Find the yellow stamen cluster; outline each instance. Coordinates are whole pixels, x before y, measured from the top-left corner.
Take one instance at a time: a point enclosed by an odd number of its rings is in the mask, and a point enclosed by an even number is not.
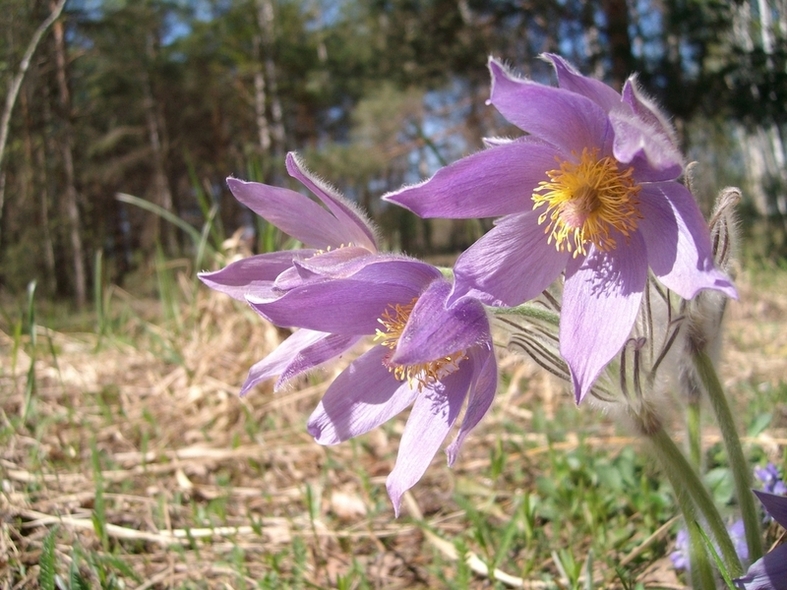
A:
[[[398,381],[407,381],[412,388],[417,382],[418,392],[422,391],[424,387],[431,385],[447,375],[457,370],[460,362],[466,356],[463,350],[430,362],[411,365],[404,365],[386,364],[387,368]],[[405,305],[395,304],[385,309],[378,320],[384,329],[376,329],[374,340],[393,351],[397,345],[417,300],[415,297],[410,303]]]
[[[539,225],[546,223],[545,233],[549,234],[548,244],[554,240],[557,251],[570,251],[575,258],[580,254],[586,255],[591,244],[601,251],[611,251],[617,246],[612,230],[628,237],[635,231],[642,216],[639,210],[637,196],[642,187],[632,178],[633,171],[631,167],[621,171],[616,160],[610,157],[598,158],[598,149],[584,149],[577,161],[562,161],[559,169],[547,171],[548,181],[542,181],[532,195],[535,209],[546,205],[546,209],[538,218]]]

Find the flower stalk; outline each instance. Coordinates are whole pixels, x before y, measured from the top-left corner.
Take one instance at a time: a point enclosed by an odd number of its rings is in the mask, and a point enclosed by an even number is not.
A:
[[[695,470],[663,428],[661,426],[643,432],[652,450],[661,464],[663,470],[672,486],[689,528],[694,520],[694,512],[682,498],[690,498],[702,522],[709,528],[711,537],[719,547],[723,563],[732,576],[739,576],[743,569],[725,525],[710,495]]]
[[[750,468],[745,458],[732,414],[721,384],[710,357],[704,351],[695,351],[693,358],[699,376],[706,390],[721,431],[734,481],[737,496],[745,529],[745,534],[751,560],[758,560],[763,554],[762,542],[760,536],[760,523],[751,488]]]

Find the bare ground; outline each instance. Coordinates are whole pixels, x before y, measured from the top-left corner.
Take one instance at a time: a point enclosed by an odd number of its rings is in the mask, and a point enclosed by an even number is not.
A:
[[[306,433],[303,424],[332,377],[304,380],[300,386],[275,395],[266,384],[243,400],[236,395],[250,365],[274,348],[282,334],[227,298],[204,289],[193,290],[184,282],[180,320],[163,326],[146,320],[142,312],[131,313],[103,339],[92,333],[61,333],[38,326],[34,359],[28,339],[0,331],[0,484],[0,588],[37,587],[42,540],[56,526],[55,552],[62,575],[76,555],[108,556],[122,563],[109,566],[128,588],[237,587],[242,579],[252,586],[275,570],[318,587],[335,587],[340,576],[359,566],[375,588],[439,588],[429,564],[438,555],[449,569],[458,557],[453,545],[444,540],[465,525],[464,513],[452,500],[452,489],[469,481],[490,463],[490,450],[507,423],[522,423],[521,438],[530,439],[529,459],[536,464],[547,442],[527,433],[535,404],[553,416],[558,405],[572,403],[562,387],[519,358],[502,353],[501,368],[510,376],[492,411],[475,433],[453,471],[439,458],[406,500],[404,512],[414,518],[394,519],[384,492],[385,476],[392,468],[402,420],[353,442],[330,448],[319,447]],[[739,404],[764,384],[778,386],[787,380],[787,276],[782,271],[764,282],[747,274],[739,281],[742,299],[729,307],[723,377]],[[777,407],[771,427],[755,441],[771,456],[779,456],[786,445],[787,399]],[[664,558],[641,575],[640,581],[667,587],[682,587]],[[609,448],[632,444],[610,427],[595,431],[588,441]],[[117,290],[112,308],[148,307]],[[474,588],[492,587],[491,575],[477,562]],[[77,563],[92,584],[108,584],[86,560]],[[511,577],[510,585],[540,589],[545,584]]]

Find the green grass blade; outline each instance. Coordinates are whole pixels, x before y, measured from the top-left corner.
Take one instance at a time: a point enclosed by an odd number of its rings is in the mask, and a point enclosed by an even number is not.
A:
[[[116,193],[116,200],[138,207],[155,214],[176,226],[187,234],[193,242],[197,247],[201,239],[201,233],[195,228],[174,214],[159,206],[146,200],[124,193]]]
[[[55,590],[55,536],[56,530],[53,528],[44,539],[42,549],[40,560],[40,564],[39,585],[42,590]]]

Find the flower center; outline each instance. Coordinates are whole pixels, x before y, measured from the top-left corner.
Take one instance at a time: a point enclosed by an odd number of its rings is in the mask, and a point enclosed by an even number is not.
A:
[[[410,365],[396,365],[387,359],[383,362],[398,381],[407,381],[412,388],[416,382],[419,393],[425,387],[431,385],[460,368],[459,364],[466,356],[464,351],[460,350],[450,355],[429,362]],[[415,297],[410,303],[405,305],[395,304],[390,305],[383,312],[378,320],[384,329],[376,329],[374,340],[393,351],[397,345],[417,300]]]
[[[613,231],[628,237],[637,227],[642,216],[638,208],[639,202],[637,196],[642,187],[632,178],[633,168],[620,171],[617,161],[610,157],[598,158],[598,149],[589,150],[584,148],[578,162],[562,161],[559,169],[550,170],[546,173],[550,180],[540,182],[533,194],[534,210],[545,205],[546,209],[538,218],[538,224],[546,224],[545,233],[549,234],[548,244],[554,240],[557,251],[571,251],[575,258],[580,254],[586,255],[591,244],[601,251],[611,251],[617,246]]]

